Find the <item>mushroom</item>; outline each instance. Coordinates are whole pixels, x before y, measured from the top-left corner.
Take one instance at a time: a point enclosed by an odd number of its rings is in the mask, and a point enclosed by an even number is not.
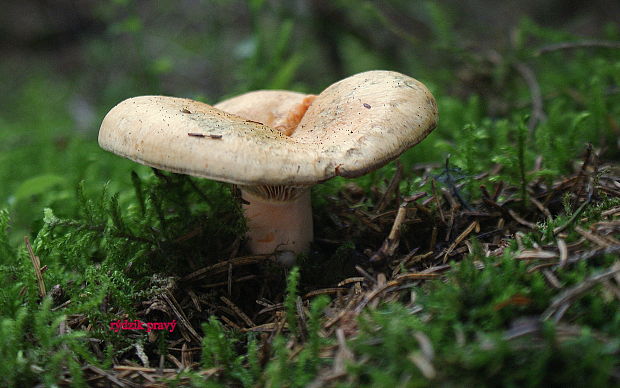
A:
[[[276,253],[281,261],[289,261],[299,253],[307,252],[313,238],[310,187],[336,176],[357,177],[386,164],[419,142],[435,128],[438,117],[437,107],[433,96],[423,84],[408,76],[393,71],[370,71],[351,76],[331,85],[317,96],[285,91],[255,91],[229,99],[212,106],[189,99],[159,96],[141,96],[128,99],[115,106],[104,118],[99,134],[99,143],[102,148],[140,163],[160,169],[202,177],[238,185],[246,202],[243,206],[248,228],[247,236],[249,249],[256,254]]]

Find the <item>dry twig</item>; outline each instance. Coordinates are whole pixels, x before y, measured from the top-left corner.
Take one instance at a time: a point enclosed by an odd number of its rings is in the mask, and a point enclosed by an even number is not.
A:
[[[39,296],[42,298],[46,296],[46,289],[40,265],[40,261],[39,257],[34,254],[30,241],[28,236],[25,236],[24,239],[29,255],[31,261],[33,265],[35,274],[37,280],[37,284],[39,292]]]

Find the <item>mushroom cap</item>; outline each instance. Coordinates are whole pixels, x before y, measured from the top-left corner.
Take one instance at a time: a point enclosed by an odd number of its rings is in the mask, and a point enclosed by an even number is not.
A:
[[[274,128],[287,126],[290,112],[295,110],[304,100],[308,95],[298,92],[278,90],[260,90],[250,92],[224,100],[214,105],[215,108],[237,115],[249,120],[255,121]]]
[[[260,91],[246,94],[220,103],[217,108],[189,99],[159,96],[144,96],[127,99],[113,108],[104,119],[99,132],[99,143],[102,148],[148,166],[179,173],[183,173],[241,185],[310,185],[339,175],[349,177],[360,176],[387,163],[421,140],[437,125],[437,108],[433,96],[423,84],[412,78],[392,71],[371,71],[352,76],[333,84],[315,98],[291,136],[287,136],[271,126],[262,124],[264,117],[282,117],[288,106],[296,106],[308,96],[292,92],[275,91]],[[226,113],[227,108],[236,114]]]
[[[346,177],[357,177],[384,165],[424,139],[437,126],[438,112],[435,99],[425,85],[413,78],[397,72],[377,70],[356,74],[333,84],[326,89],[314,100],[291,137],[302,144],[313,144],[321,150],[323,156],[334,168],[333,174],[325,170],[325,179],[338,175]]]

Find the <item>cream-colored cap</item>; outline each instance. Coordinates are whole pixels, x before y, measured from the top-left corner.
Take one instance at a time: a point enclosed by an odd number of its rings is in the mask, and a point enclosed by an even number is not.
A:
[[[305,113],[315,96],[291,91],[275,90],[261,90],[250,92],[225,100],[214,105],[215,108],[237,115],[249,120],[255,121],[279,130],[287,135],[292,133]]]
[[[419,142],[437,125],[437,109],[433,96],[421,82],[402,74],[389,71],[370,71],[349,77],[330,86],[312,101],[305,95],[293,92],[277,91],[260,91],[250,93],[224,101],[215,107],[188,99],[159,96],[142,96],[125,100],[112,109],[104,119],[99,132],[99,144],[105,149],[140,163],[160,169],[243,185],[310,185],[337,175],[356,177],[385,164]],[[270,125],[287,119],[291,110],[301,112],[301,121],[289,137]]]

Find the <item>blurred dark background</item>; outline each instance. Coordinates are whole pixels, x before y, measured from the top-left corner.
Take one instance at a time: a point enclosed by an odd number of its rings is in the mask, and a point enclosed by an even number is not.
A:
[[[101,114],[117,101],[131,95],[156,93],[197,98],[212,102],[226,95],[254,88],[291,88],[315,92],[337,79],[356,72],[374,68],[396,69],[424,79],[430,69],[442,68],[454,74],[463,74],[462,65],[449,49],[483,51],[501,48],[511,44],[511,34],[525,17],[545,27],[554,27],[582,36],[598,36],[620,19],[620,2],[603,0],[577,1],[554,0],[542,1],[527,0],[497,1],[480,0],[421,2],[395,0],[372,2],[339,0],[251,1],[216,0],[162,0],[155,2],[123,0],[102,1],[36,0],[20,1],[4,0],[0,17],[0,80],[3,86],[1,114],[8,119],[33,107],[17,107],[19,94],[29,91],[23,88],[36,79],[38,92],[45,92],[45,100],[61,100],[78,129],[94,131]]]

